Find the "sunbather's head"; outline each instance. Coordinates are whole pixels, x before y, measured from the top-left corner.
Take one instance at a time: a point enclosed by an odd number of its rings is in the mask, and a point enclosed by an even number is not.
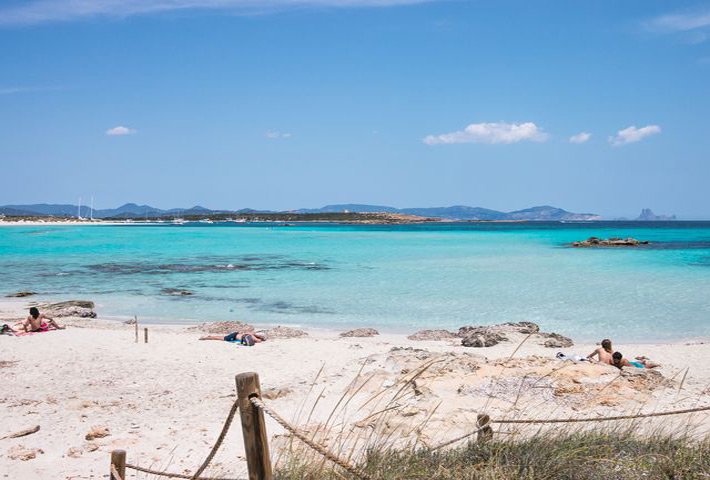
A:
[[[607,352],[612,353],[612,344],[610,339],[603,339],[601,343],[602,348],[607,351]]]
[[[617,351],[613,353],[612,357],[614,365],[618,366],[620,364],[623,357],[622,353]]]
[[[35,307],[31,307],[29,311],[30,315],[34,318],[36,319],[38,318],[40,314],[38,309]]]

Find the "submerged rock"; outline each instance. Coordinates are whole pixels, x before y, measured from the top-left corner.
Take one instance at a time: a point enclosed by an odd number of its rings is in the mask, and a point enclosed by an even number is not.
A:
[[[372,328],[357,328],[340,334],[340,337],[372,337],[380,334],[378,331]]]
[[[446,340],[458,338],[458,334],[447,330],[440,329],[436,330],[422,330],[418,331],[411,335],[407,337],[410,340],[418,341],[435,340]]]
[[[30,291],[18,291],[20,292],[12,293],[5,296],[8,298],[21,298],[31,296],[36,294],[36,292]]]
[[[615,237],[604,239],[596,237],[591,237],[583,241],[572,242],[570,246],[575,247],[631,247],[649,244],[649,241],[644,241],[629,237],[624,239]]]
[[[190,296],[194,293],[188,290],[187,290],[175,288],[162,288],[161,293],[165,295],[176,296]]]

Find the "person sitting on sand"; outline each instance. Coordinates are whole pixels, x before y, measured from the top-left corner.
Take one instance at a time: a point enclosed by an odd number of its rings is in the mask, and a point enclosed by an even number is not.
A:
[[[40,313],[36,307],[31,307],[29,311],[30,314],[27,318],[21,325],[27,333],[34,332],[45,332],[54,329],[64,329],[65,327],[56,323],[55,320],[45,315]]]
[[[654,363],[644,356],[636,357],[635,361],[630,361],[624,358],[621,352],[615,352],[612,357],[612,364],[621,370],[623,366],[630,367],[632,366],[638,368],[648,368],[648,369],[660,367],[660,364]]]
[[[250,346],[266,341],[266,336],[260,333],[248,332],[233,332],[225,336],[214,335],[201,337],[200,340],[215,340],[235,343],[239,343],[246,346]]]
[[[596,349],[586,357],[591,360],[596,356],[598,358],[598,362],[601,363],[611,365],[613,364],[613,360],[612,355],[613,353],[611,339],[604,339],[601,343],[601,347]]]

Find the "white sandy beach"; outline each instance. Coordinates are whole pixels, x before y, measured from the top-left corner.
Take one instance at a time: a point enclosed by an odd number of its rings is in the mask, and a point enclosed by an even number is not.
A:
[[[149,344],[135,343],[133,326],[111,321],[84,319],[61,319],[68,329],[22,337],[0,336],[0,370],[3,380],[0,398],[5,414],[0,437],[37,425],[41,430],[25,437],[0,439],[0,471],[4,478],[28,480],[56,478],[75,479],[106,478],[111,449],[127,449],[129,463],[182,473],[192,473],[208,453],[235,398],[235,374],[251,371],[259,372],[265,399],[280,413],[308,431],[325,421],[345,392],[350,392],[331,421],[330,433],[317,438],[337,450],[338,432],[352,432],[349,441],[387,435],[405,442],[433,445],[471,430],[478,412],[485,411],[495,418],[591,417],[688,408],[710,404],[709,344],[700,341],[675,344],[614,345],[630,357],[643,354],[663,364],[659,374],[633,371],[620,375],[615,367],[558,361],[554,357],[557,349],[546,348],[535,338],[528,339],[516,353],[517,339],[488,348],[464,348],[459,341],[410,341],[403,335],[385,334],[369,338],[340,338],[337,332],[309,331],[309,337],[271,340],[249,348],[223,342],[199,341],[200,332],[185,327],[149,325]],[[245,476],[240,426],[236,421],[207,475]],[[690,425],[705,433],[710,429],[710,416],[704,413],[689,416],[665,417],[639,423],[639,429],[658,424],[680,428]],[[27,301],[0,301],[0,323],[25,316]],[[267,417],[267,429],[272,438],[272,456],[277,459],[280,447],[287,444],[284,430]],[[84,438],[93,427],[107,427],[109,435],[89,441]],[[596,346],[578,344],[564,352],[587,355]],[[434,363],[414,381],[407,383],[420,365]],[[405,392],[392,402],[392,395],[405,383]],[[132,471],[127,478],[153,478]],[[34,458],[23,460],[17,454],[33,452]],[[317,403],[309,421],[310,408]],[[387,414],[375,413],[387,407]]]

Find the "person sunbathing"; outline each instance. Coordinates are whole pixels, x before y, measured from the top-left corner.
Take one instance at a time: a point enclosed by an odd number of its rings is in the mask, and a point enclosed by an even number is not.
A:
[[[230,342],[235,343],[239,343],[243,345],[250,346],[266,341],[266,337],[264,334],[252,332],[233,332],[225,336],[215,335],[201,337],[200,340],[213,340]]]
[[[612,344],[610,339],[604,339],[601,343],[601,347],[596,349],[586,357],[592,361],[596,356],[598,358],[597,362],[610,365],[614,364],[612,356],[613,355]]]
[[[630,361],[624,358],[621,352],[615,352],[612,357],[612,364],[621,370],[623,366],[624,367],[628,367],[645,368],[649,369],[656,368],[660,367],[661,365],[653,362],[645,356],[636,357],[635,361]]]
[[[55,320],[45,315],[40,313],[36,307],[31,307],[29,311],[30,314],[27,318],[21,325],[25,332],[29,333],[34,332],[45,332],[54,329],[60,330],[65,328],[64,326],[60,326]]]

